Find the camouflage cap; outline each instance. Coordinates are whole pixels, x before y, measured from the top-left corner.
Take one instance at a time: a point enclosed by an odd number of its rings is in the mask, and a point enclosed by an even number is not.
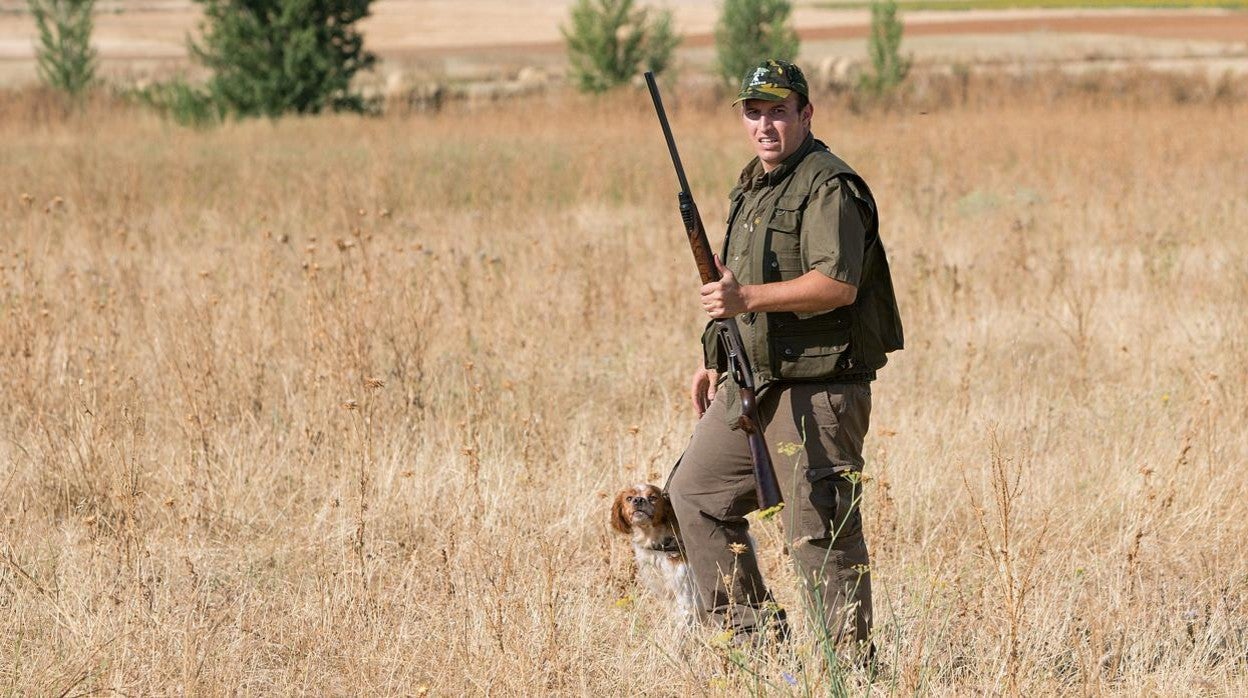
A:
[[[768,59],[749,71],[743,79],[738,97],[733,103],[734,105],[749,99],[760,99],[772,101],[783,101],[790,93],[795,91],[809,99],[808,85],[805,76],[797,66],[787,61],[775,59]]]

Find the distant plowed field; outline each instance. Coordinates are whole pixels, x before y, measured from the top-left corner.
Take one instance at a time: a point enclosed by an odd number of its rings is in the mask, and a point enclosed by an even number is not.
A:
[[[387,0],[374,4],[374,15],[363,23],[369,47],[385,59],[458,60],[478,54],[504,54],[512,61],[549,63],[564,50],[558,25],[566,21],[570,1],[531,0],[462,2],[455,0]],[[952,12],[921,10],[904,13],[907,38],[954,37],[959,41],[952,48],[944,41],[940,49],[974,58],[994,49],[981,38],[1037,33],[1053,38],[1065,35],[1099,35],[1110,46],[1123,37],[1229,43],[1229,52],[1248,59],[1248,13],[1216,10],[1064,9],[969,11]],[[101,3],[94,36],[102,58],[110,64],[184,61],[186,36],[196,31],[199,13],[191,2],[175,0],[161,3]],[[794,12],[794,22],[806,46],[804,56],[809,59],[836,52],[840,47],[820,47],[822,41],[866,38],[870,18],[867,10],[800,5]],[[0,17],[0,63],[7,76],[33,75],[32,55],[33,23],[20,3],[7,2]],[[708,0],[695,0],[671,4],[687,50],[710,46],[719,3]],[[1134,48],[1133,53],[1148,53],[1147,49]]]

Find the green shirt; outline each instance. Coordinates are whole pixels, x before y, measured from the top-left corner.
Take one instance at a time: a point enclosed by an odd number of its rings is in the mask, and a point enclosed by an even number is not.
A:
[[[867,200],[851,181],[835,178],[813,183],[800,213],[781,204],[779,200],[784,195],[787,204],[798,200],[802,192],[791,192],[788,184],[798,163],[815,148],[817,141],[809,134],[799,149],[771,172],[764,172],[761,162],[756,157],[742,172],[731,198],[741,197],[741,203],[726,237],[726,264],[742,283],[762,283],[816,270],[833,279],[858,287],[861,279],[863,252],[871,210]],[[772,228],[798,235],[800,258],[769,260],[763,278],[757,278],[754,268],[746,268],[757,236],[766,235],[766,222],[772,222]]]

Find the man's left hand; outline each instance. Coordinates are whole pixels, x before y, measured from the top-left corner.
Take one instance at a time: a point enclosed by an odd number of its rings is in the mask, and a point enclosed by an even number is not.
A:
[[[728,268],[724,266],[717,254],[714,259],[721,276],[719,281],[706,284],[701,288],[701,298],[703,308],[710,317],[717,319],[734,317],[747,311],[746,301],[742,286],[738,283],[734,275]]]

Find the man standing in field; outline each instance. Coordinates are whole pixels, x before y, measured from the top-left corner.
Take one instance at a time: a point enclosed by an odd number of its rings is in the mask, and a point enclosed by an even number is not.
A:
[[[871,596],[869,561],[860,515],[862,451],[871,409],[871,382],[890,351],[902,348],[902,331],[883,245],[879,238],[876,205],[864,180],[810,133],[813,110],[803,72],[787,61],[768,60],[746,74],[735,105],[756,157],[745,167],[733,191],[720,271],[723,279],[701,287],[701,304],[711,318],[736,318],[760,388],[759,413],[787,506],[781,515],[805,589],[803,595],[818,635],[832,642],[854,641],[855,651],[870,648]],[[739,393],[727,375],[710,325],[704,337],[704,363],[692,377],[691,397],[700,419],[667,488],[681,528],[703,618],[748,639],[769,625],[781,636],[788,631],[783,611],[774,604],[759,571],[745,515],[758,508],[746,435],[733,428],[740,413]]]

